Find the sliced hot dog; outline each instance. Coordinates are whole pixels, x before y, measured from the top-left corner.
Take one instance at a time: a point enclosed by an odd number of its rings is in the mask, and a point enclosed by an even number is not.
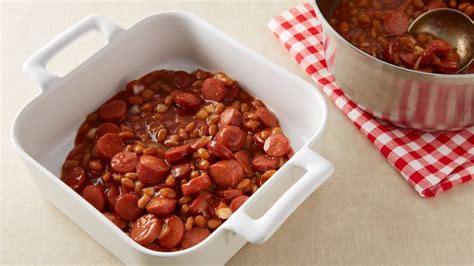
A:
[[[212,183],[209,177],[206,173],[204,173],[199,176],[192,179],[188,182],[184,184],[180,185],[184,196],[187,196],[198,192],[202,190],[205,190],[211,187]]]
[[[150,244],[145,246],[147,248],[155,251],[164,252],[168,251],[169,250],[161,246],[155,241],[156,242],[154,242]]]
[[[189,110],[193,110],[200,106],[202,102],[201,98],[200,98],[194,94],[186,92],[182,92],[180,93],[176,93],[174,96],[174,101],[176,104],[184,109]]]
[[[254,172],[252,168],[250,155],[248,151],[244,150],[243,150],[236,152],[234,155],[235,160],[239,163],[243,170],[246,176],[253,176]]]
[[[179,89],[182,89],[188,87],[193,81],[193,76],[183,71],[175,71],[171,76],[169,82],[169,84]]]
[[[277,118],[275,116],[268,108],[264,107],[258,107],[255,112],[256,114],[262,122],[266,125],[270,127],[276,127],[278,124]]]
[[[171,172],[172,175],[177,178],[187,178],[190,174],[192,169],[190,164],[179,164],[181,165],[176,165],[172,167]]]
[[[435,69],[439,72],[442,73],[455,73],[460,70],[458,69],[460,68],[459,63],[459,58],[456,52],[452,51],[450,51],[447,55],[443,57],[441,61],[435,64],[433,64]]]
[[[234,126],[228,125],[218,131],[216,135],[215,140],[220,143],[229,148],[230,150],[235,151],[239,150],[245,145],[246,139],[246,135],[241,128]]]
[[[220,80],[215,78],[208,78],[203,82],[202,87],[202,95],[204,99],[213,101],[220,102],[224,99],[226,92],[225,84]]]
[[[117,134],[121,132],[120,128],[116,125],[113,123],[107,123],[109,122],[101,124],[98,128],[97,126],[96,135],[96,137],[99,138],[105,134],[108,133],[113,133]]]
[[[161,228],[161,222],[152,214],[146,214],[141,217],[132,224],[130,236],[133,240],[142,245],[148,245],[152,243],[156,239],[160,232]]]
[[[121,100],[113,100],[111,101],[106,103],[99,108],[98,113],[99,117],[104,121],[111,122],[119,122],[123,121],[126,117],[127,113],[127,109],[125,101]]]
[[[181,246],[186,249],[196,245],[203,241],[205,239],[210,235],[210,231],[206,228],[199,227],[195,227],[188,231],[187,231],[183,238],[181,242]]]
[[[409,24],[409,20],[408,16],[404,13],[400,11],[391,11],[387,13],[386,13],[383,18],[383,23],[388,34],[395,35],[400,35],[406,33],[408,30]]]
[[[401,53],[400,56],[400,60],[403,65],[409,68],[414,68],[415,64],[416,66],[416,61],[418,60],[419,56],[413,53]]]
[[[442,57],[452,51],[450,44],[442,40],[434,40],[434,41],[429,44],[429,45],[420,56],[420,63],[419,61],[420,66],[424,66],[430,64],[434,56]]]
[[[207,146],[208,149],[211,154],[217,157],[224,159],[231,159],[233,156],[232,151],[222,144],[216,141],[210,141]]]
[[[223,199],[228,201],[231,200],[236,197],[243,195],[241,190],[235,189],[228,189],[230,190],[217,191],[216,194],[218,197],[223,198]]]
[[[228,125],[239,126],[241,125],[242,121],[242,114],[240,111],[233,107],[227,107],[221,114],[219,124],[220,128],[222,128]]]
[[[124,143],[122,139],[118,134],[112,133],[107,133],[98,139],[95,146],[97,155],[101,158],[105,159],[109,159],[111,158],[116,154],[122,151],[124,147]]]
[[[229,206],[231,208],[232,212],[234,212],[250,197],[243,195],[241,196],[235,197],[231,202]]]
[[[172,248],[178,246],[182,239],[185,231],[183,222],[180,218],[174,215],[165,220],[165,221],[170,229],[170,233],[165,237],[159,240],[160,247],[161,246],[167,248]]]
[[[239,85],[237,81],[234,81],[232,85],[228,86],[226,90],[225,100],[227,101],[231,101],[235,100],[235,98],[239,95],[240,89]]]
[[[252,161],[252,167],[257,171],[264,172],[268,170],[275,169],[277,169],[279,165],[279,161],[277,158],[273,157],[269,157],[265,155],[256,155]]]
[[[80,143],[82,144],[76,144],[72,150],[68,154],[66,159],[73,159],[77,156],[80,156],[84,154],[86,147],[85,143]]]
[[[244,178],[244,173],[242,168],[236,160],[223,160],[225,161],[220,161],[214,164],[209,167],[209,173],[212,179],[218,186],[225,187],[233,187]]]
[[[115,208],[116,213],[124,220],[127,221],[134,221],[140,217],[143,211],[142,209],[138,208],[137,201],[138,203],[138,198],[136,195],[132,194],[126,194],[119,197],[116,203]]]
[[[171,148],[165,152],[165,159],[169,162],[174,162],[182,160],[192,153],[191,147],[190,144],[186,144]]]
[[[102,189],[92,185],[87,185],[84,189],[82,193],[83,198],[85,199],[98,210],[101,211],[105,208],[106,198],[104,193]]]
[[[156,70],[146,74],[139,79],[140,82],[146,85],[149,85],[154,83],[159,80],[164,78],[169,75],[169,71],[167,70],[161,69],[163,70]]]
[[[83,168],[78,166],[71,169],[64,173],[62,177],[61,178],[66,184],[74,190],[76,191],[80,191],[84,184],[86,179],[86,173]]]
[[[202,138],[190,141],[190,146],[192,151],[197,151],[198,149],[206,147],[210,140],[211,139],[207,137],[203,137],[205,138]]]
[[[112,209],[115,209],[116,204],[117,200],[120,195],[120,191],[118,187],[116,186],[111,186],[106,192],[106,196],[109,204]]]
[[[216,213],[216,209],[223,203],[221,199],[219,198],[212,198],[208,200],[207,214],[212,217],[217,215]]]
[[[165,217],[171,215],[174,211],[176,207],[177,202],[175,199],[171,199],[165,198],[161,196],[157,196],[157,197],[152,198],[150,202],[147,204],[146,208],[148,212],[153,214],[159,217]]]
[[[263,148],[266,153],[270,156],[276,157],[280,157],[286,155],[290,147],[289,141],[287,137],[280,133],[279,133],[269,136],[266,140]]]
[[[116,171],[122,173],[130,172],[135,171],[136,167],[138,163],[138,157],[136,153],[132,152],[123,151],[116,154],[111,160],[111,167]]]
[[[208,207],[208,199],[212,198],[212,194],[206,191],[202,191],[192,202],[189,206],[189,209],[191,213],[196,214],[201,213],[207,209]]]
[[[168,174],[169,168],[167,164],[163,160],[153,156],[147,155],[142,155],[137,166],[137,172],[139,180],[145,184],[149,184],[157,182]]]
[[[127,224],[127,222],[126,222],[119,217],[116,213],[108,212],[103,213],[106,218],[107,218],[118,227],[122,230],[123,230],[126,228]]]

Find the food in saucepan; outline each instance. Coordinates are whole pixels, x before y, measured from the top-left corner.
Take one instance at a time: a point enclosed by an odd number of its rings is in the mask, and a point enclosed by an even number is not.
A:
[[[460,61],[458,55],[448,42],[426,33],[421,33],[414,35],[408,33],[408,27],[413,20],[428,10],[445,7],[457,9],[474,19],[474,2],[464,0],[413,0],[342,0],[333,13],[330,19],[331,25],[348,41],[366,53],[390,63],[407,68],[425,72],[451,74],[458,72],[460,68]],[[472,65],[462,73],[474,73],[474,65]]]
[[[157,70],[127,84],[125,88],[94,112],[89,114],[78,130],[74,147],[63,164],[61,179],[139,244],[157,251],[173,251],[189,248],[201,242],[227,219],[293,155],[289,140],[284,134],[275,115],[262,102],[241,89],[238,83],[222,73],[211,73],[200,70],[189,73],[182,71]]]

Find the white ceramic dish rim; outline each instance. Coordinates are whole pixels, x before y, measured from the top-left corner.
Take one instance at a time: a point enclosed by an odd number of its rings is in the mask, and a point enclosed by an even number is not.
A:
[[[99,15],[92,15],[77,23],[57,37],[36,53],[25,63],[24,70],[36,79],[41,91],[23,106],[14,119],[11,135],[13,144],[18,153],[28,162],[34,166],[43,174],[63,188],[68,190],[69,194],[92,212],[102,222],[113,228],[128,245],[138,251],[147,255],[162,257],[174,257],[188,254],[203,248],[225,230],[235,231],[230,229],[231,224],[237,222],[238,214],[246,214],[241,211],[236,212],[221,226],[202,242],[188,249],[172,252],[161,252],[148,249],[135,242],[86,201],[77,193],[66,185],[55,175],[28,154],[19,143],[17,131],[17,126],[22,118],[21,114],[31,109],[38,102],[65,81],[86,67],[104,52],[106,47],[115,45],[117,41],[126,37],[128,31],[135,27],[155,19],[162,15],[168,15],[183,16],[203,26],[231,42],[250,57],[254,58],[270,66],[275,73],[283,75],[305,85],[301,87],[314,95],[321,107],[321,123],[313,135],[275,175],[281,174],[282,170],[292,165],[297,166],[301,165],[301,161],[311,160],[312,152],[308,145],[316,141],[324,129],[327,118],[327,107],[324,99],[320,93],[315,90],[309,91],[311,86],[301,79],[236,41],[202,19],[190,13],[182,11],[171,10],[151,14],[139,20],[126,29],[120,27],[106,18]],[[85,32],[73,28],[82,23],[87,24],[91,20],[100,20],[100,23],[108,23],[114,26],[107,28],[97,28],[98,25],[93,25],[95,30],[102,31],[108,39],[107,43],[99,50],[70,72],[60,78],[46,72],[45,64],[55,55],[81,35],[91,30],[90,26]],[[270,179],[238,210],[244,210],[263,194],[275,179]],[[274,232],[266,232],[266,234],[261,233],[259,237],[254,237],[254,243],[260,243],[266,241]],[[331,164],[326,171],[326,178],[321,183],[334,171]],[[310,169],[304,167],[309,174]],[[50,50],[55,43],[55,48]],[[245,238],[249,241],[248,234]],[[296,162],[298,157],[300,162]],[[266,216],[266,212],[261,217]],[[282,224],[280,223],[275,230]]]

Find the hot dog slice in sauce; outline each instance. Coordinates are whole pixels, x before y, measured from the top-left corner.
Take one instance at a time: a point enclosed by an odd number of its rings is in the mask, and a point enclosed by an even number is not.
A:
[[[186,249],[196,245],[203,241],[206,238],[210,235],[210,231],[206,228],[203,228],[195,227],[190,230],[186,232],[182,241],[181,242],[181,246]]]
[[[234,126],[227,125],[217,132],[217,134],[215,138],[216,141],[222,144],[228,148],[233,151],[237,151],[241,149],[244,145],[246,141],[246,135],[241,128]]]
[[[223,160],[225,161],[220,161],[214,164],[209,167],[209,172],[212,179],[216,185],[224,187],[235,187],[244,177],[244,173],[239,163],[235,160]]]
[[[270,127],[276,127],[278,124],[277,118],[275,116],[268,108],[264,107],[258,107],[255,113],[264,124]]]
[[[138,156],[135,154],[137,153],[124,151],[116,154],[114,156],[111,160],[111,167],[116,171],[122,173],[130,172],[135,170],[138,163]]]
[[[174,215],[165,220],[165,222],[169,228],[170,230],[169,234],[165,237],[159,240],[159,244],[164,247],[167,248],[172,248],[178,246],[182,239],[184,235],[185,230],[184,229],[184,225],[181,219]]]
[[[184,178],[188,177],[191,172],[192,169],[190,164],[182,164],[173,166],[170,174],[177,178]]]
[[[222,144],[216,141],[212,141],[208,143],[207,147],[210,153],[213,155],[222,159],[231,159],[233,156],[232,151]]]
[[[85,182],[86,178],[86,173],[82,167],[75,167],[71,169],[66,171],[66,172],[61,178],[67,185],[73,189],[73,190],[78,191],[82,188]]]
[[[118,199],[120,195],[120,191],[118,187],[116,186],[111,186],[106,192],[106,196],[110,207],[114,210]]]
[[[140,181],[146,184],[151,184],[157,182],[168,174],[169,168],[167,164],[163,160],[153,156],[149,155],[142,155],[137,165],[137,171],[138,177]]]
[[[123,230],[126,228],[127,224],[127,222],[126,222],[119,217],[116,213],[110,212],[104,212],[103,214],[113,223],[122,230]]]
[[[165,153],[165,159],[169,162],[174,162],[182,160],[186,158],[192,152],[190,144],[185,144],[183,145],[171,148]]]
[[[234,155],[235,160],[239,163],[243,170],[246,176],[252,176],[254,173],[254,171],[253,171],[250,159],[250,155],[248,151],[246,150],[241,150],[237,152]]]
[[[202,87],[202,95],[204,99],[219,102],[223,100],[226,94],[226,91],[224,83],[220,80],[215,78],[208,78],[203,82]]]
[[[278,133],[279,134],[274,134],[268,137],[265,141],[264,147],[263,147],[266,153],[270,156],[276,157],[280,157],[286,155],[290,148],[290,146],[288,138],[282,134]]]
[[[101,188],[91,185],[87,185],[84,189],[82,193],[82,196],[92,205],[98,210],[101,211],[104,209],[106,202],[106,198],[105,194]]]
[[[109,133],[113,133],[117,134],[120,133],[121,130],[120,129],[116,124],[112,123],[103,123],[97,128],[96,133],[96,137],[99,138],[103,136],[104,134]]]
[[[125,101],[121,100],[113,100],[109,102],[100,107],[98,113],[99,117],[104,121],[111,122],[120,122],[126,118],[127,111],[127,107]]]
[[[199,97],[194,94],[190,93],[186,93],[182,92],[184,93],[176,93],[174,98],[174,102],[179,106],[185,109],[190,110],[196,109],[201,103],[202,101]]]
[[[400,11],[391,11],[386,14],[383,18],[383,22],[387,32],[390,34],[395,35],[400,35],[407,32],[409,25],[409,20],[406,14]]]
[[[135,221],[132,225],[131,231],[130,235],[132,239],[142,245],[148,245],[152,243],[157,237],[160,232],[161,228],[161,222],[154,215],[150,214],[146,214]]]
[[[122,139],[118,134],[112,133],[106,133],[101,137],[97,140],[95,148],[97,153],[98,157],[106,159],[110,159],[115,155],[123,150],[124,146],[124,143]]]
[[[231,202],[229,207],[230,207],[233,212],[235,212],[239,207],[245,203],[245,202],[249,197],[245,195],[241,195],[243,196],[240,196],[233,198]]]
[[[277,158],[264,155],[256,155],[252,161],[252,167],[257,171],[264,172],[273,169],[277,169],[278,167],[279,161]]]
[[[190,180],[189,182],[181,185],[181,188],[184,196],[187,196],[200,191],[205,190],[211,187],[212,183],[209,177],[206,173],[203,173],[203,174]]]
[[[138,208],[137,204],[138,202],[138,198],[136,195],[132,194],[126,194],[118,198],[116,203],[115,208],[116,213],[120,216],[120,218],[126,221],[132,222],[138,219],[141,215],[143,211],[142,209]]]
[[[178,202],[174,199],[169,199],[161,196],[157,196],[152,199],[151,200],[146,207],[146,209],[148,212],[153,214],[159,217],[165,217],[171,215],[175,210],[177,203]]]
[[[242,114],[240,111],[233,107],[228,107],[220,114],[219,126],[222,128],[228,125],[239,126],[241,125],[242,119]]]

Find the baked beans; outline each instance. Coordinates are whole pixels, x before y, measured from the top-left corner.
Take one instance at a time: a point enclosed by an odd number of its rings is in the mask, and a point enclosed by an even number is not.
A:
[[[467,0],[342,0],[335,10],[330,19],[330,23],[344,38],[364,52],[377,58],[399,66],[425,72],[451,74],[457,73],[460,69],[460,59],[449,43],[426,33],[421,33],[414,35],[408,33],[408,27],[413,20],[428,10],[445,7],[457,9],[474,19],[474,2]],[[462,73],[474,73],[474,66],[472,65]]]
[[[201,242],[224,222],[282,165],[278,162],[286,162],[293,153],[288,139],[283,133],[273,112],[260,101],[243,90],[236,81],[221,72],[215,73],[199,70],[189,73],[182,71],[157,70],[127,84],[125,88],[87,117],[76,135],[74,147],[63,163],[61,179],[139,244],[154,250],[173,251],[189,248]]]

